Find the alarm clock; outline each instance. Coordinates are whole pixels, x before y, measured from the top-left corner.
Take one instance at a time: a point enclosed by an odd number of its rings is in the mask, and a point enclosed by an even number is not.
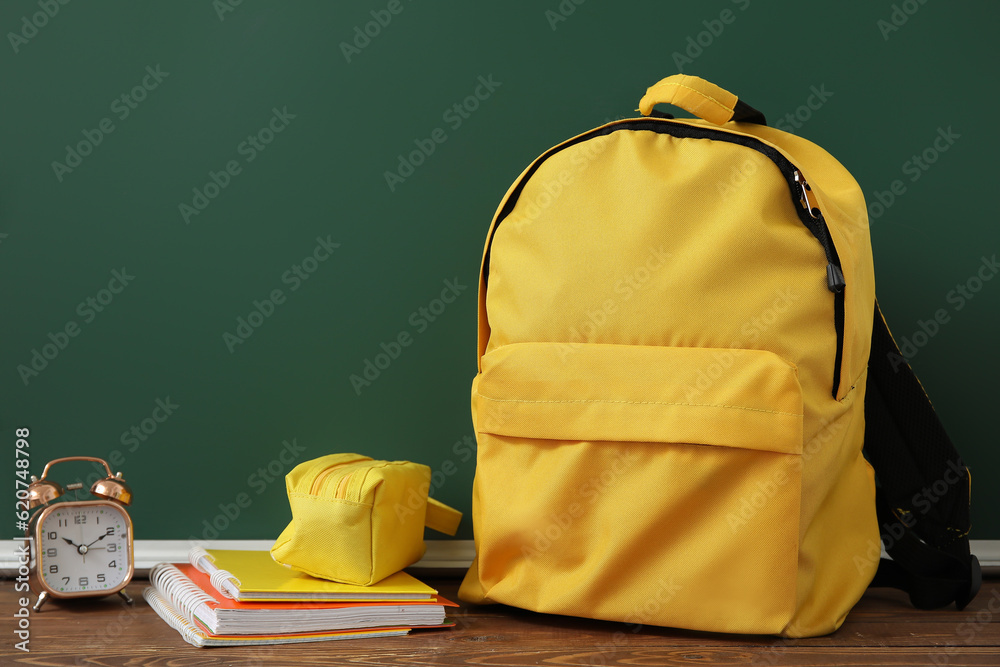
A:
[[[47,463],[39,479],[32,475],[27,497],[29,510],[40,508],[30,518],[26,534],[30,552],[29,583],[39,596],[33,608],[37,612],[49,597],[62,599],[106,596],[117,593],[128,603],[133,602],[124,589],[134,574],[134,559],[132,521],[126,510],[132,499],[132,492],[120,473],[113,475],[107,463],[100,458],[77,456],[60,458]],[[70,461],[88,461],[103,464],[108,476],[94,483],[90,489],[96,500],[77,500],[51,503],[65,493],[63,487],[47,478],[50,468],[55,464]],[[65,486],[67,490],[81,489],[83,485],[79,483]]]

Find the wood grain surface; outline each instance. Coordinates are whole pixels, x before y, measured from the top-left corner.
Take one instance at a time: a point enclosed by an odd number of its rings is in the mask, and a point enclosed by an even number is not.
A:
[[[545,615],[499,606],[462,606],[451,614],[457,624],[453,629],[417,631],[406,637],[338,641],[285,646],[198,649],[187,644],[154,613],[140,596],[146,581],[136,581],[128,588],[136,603],[131,608],[116,598],[70,603],[48,602],[39,613],[30,613],[30,653],[15,650],[13,630],[19,596],[11,580],[3,580],[0,594],[6,630],[0,652],[1,665],[59,666],[64,665],[188,667],[207,665],[350,665],[404,665],[408,667],[456,665],[504,666],[537,665],[557,666],[788,665],[1000,665],[1000,580],[987,580],[977,598],[965,611],[945,610],[923,612],[912,609],[902,594],[889,590],[868,591],[837,633],[824,637],[800,640],[713,634]],[[447,597],[457,601],[458,578],[439,578],[427,580]]]

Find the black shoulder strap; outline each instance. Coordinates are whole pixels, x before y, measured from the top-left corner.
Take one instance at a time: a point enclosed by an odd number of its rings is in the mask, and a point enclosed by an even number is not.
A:
[[[894,341],[876,301],[866,392],[865,414],[866,424],[864,454],[875,470],[877,481],[876,506],[882,541],[891,560],[883,558],[871,586],[888,586],[906,590],[914,607],[924,609],[943,607],[954,601],[960,611],[976,596],[982,580],[978,560],[970,552],[968,536],[969,528],[970,476],[958,453],[948,437],[919,381]]]

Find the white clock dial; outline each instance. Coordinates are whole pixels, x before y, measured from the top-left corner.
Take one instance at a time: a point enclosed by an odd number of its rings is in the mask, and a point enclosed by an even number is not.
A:
[[[93,505],[55,506],[48,514],[39,530],[38,573],[54,592],[69,594],[99,593],[119,588],[130,574],[130,550],[129,521],[122,511],[106,503]]]

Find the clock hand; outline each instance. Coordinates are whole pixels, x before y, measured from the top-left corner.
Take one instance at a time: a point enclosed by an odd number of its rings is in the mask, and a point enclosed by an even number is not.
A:
[[[79,548],[80,545],[76,544],[67,538],[63,537],[62,539],[69,544],[74,547]]]
[[[94,544],[99,541],[103,539],[107,536],[107,534],[103,534],[98,538],[93,541],[87,545],[86,546],[88,549]]]

